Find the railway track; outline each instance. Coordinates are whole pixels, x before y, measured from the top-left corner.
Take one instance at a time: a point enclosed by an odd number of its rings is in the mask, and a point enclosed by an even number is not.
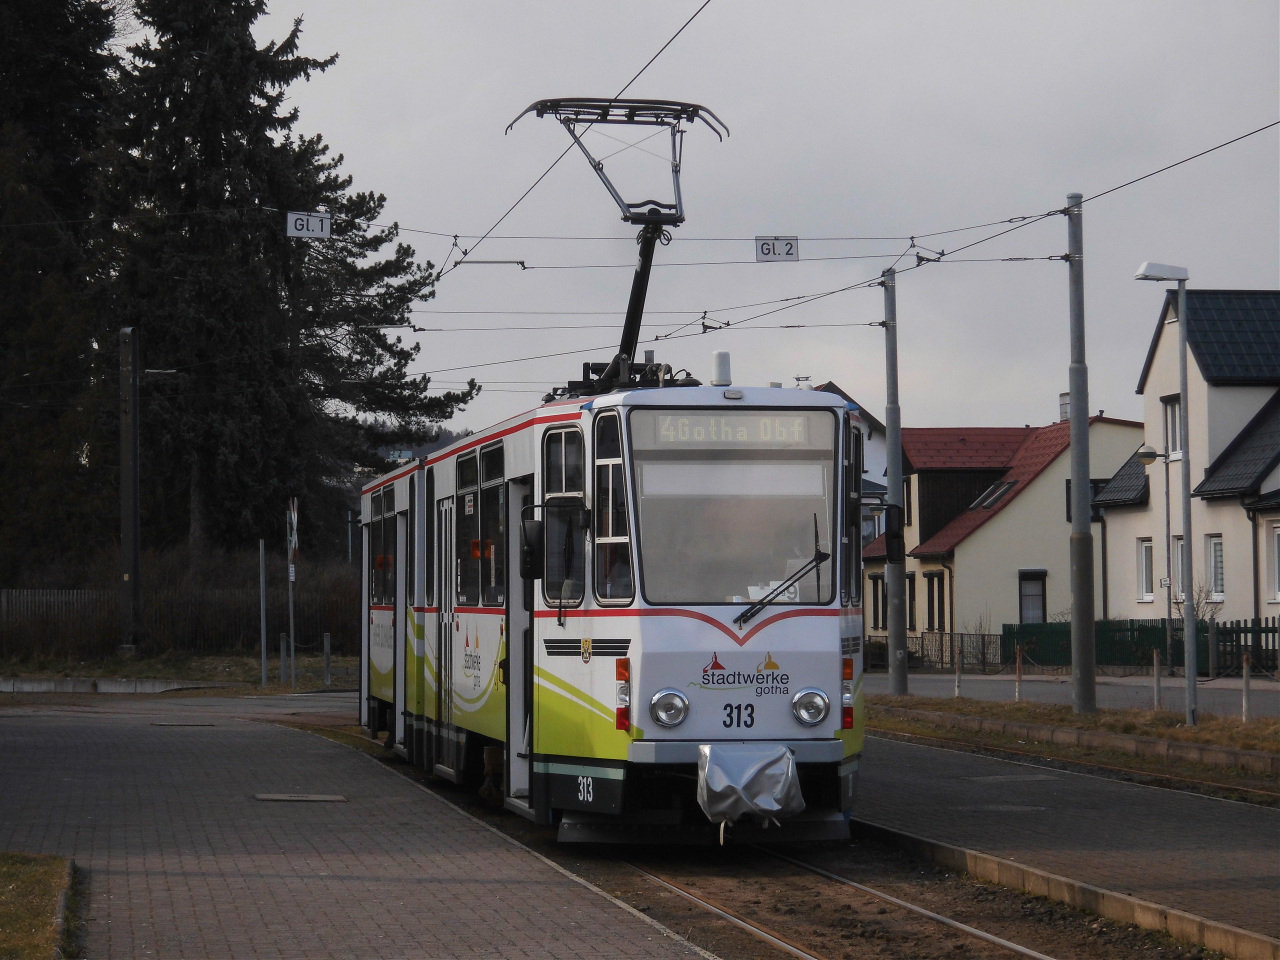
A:
[[[757,847],[762,853],[824,878],[850,887],[881,901],[894,905],[961,934],[984,942],[1030,960],[1056,960],[1048,955],[978,929],[879,890],[786,855]],[[659,876],[629,862],[630,867],[652,882],[772,946],[801,960],[828,960],[828,956],[812,952],[782,933],[691,890],[681,884]]]

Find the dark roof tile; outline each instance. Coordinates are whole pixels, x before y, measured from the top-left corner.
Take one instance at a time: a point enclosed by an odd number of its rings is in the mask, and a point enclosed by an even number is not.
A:
[[[1149,481],[1144,464],[1138,458],[1136,450],[1092,501],[1094,505],[1106,507],[1137,505],[1146,504],[1149,498]]]
[[[1262,481],[1280,461],[1280,391],[1277,391],[1211,465],[1204,480],[1195,488],[1194,493],[1202,497],[1225,496],[1257,492]]]
[[[1202,290],[1188,289],[1186,293],[1189,318],[1187,333],[1190,350],[1204,379],[1211,384],[1280,384],[1280,290]],[[1177,291],[1168,290],[1136,391],[1143,394],[1156,349],[1165,326],[1164,320],[1167,315],[1176,314]]]

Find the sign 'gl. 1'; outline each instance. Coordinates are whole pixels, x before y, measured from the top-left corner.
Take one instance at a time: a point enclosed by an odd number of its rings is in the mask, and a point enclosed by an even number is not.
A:
[[[756,236],[755,241],[755,258],[757,262],[780,261],[799,261],[798,242],[798,237],[777,236],[769,237]]]
[[[291,212],[287,213],[287,237],[304,237],[326,239],[330,238],[332,215],[326,212]]]

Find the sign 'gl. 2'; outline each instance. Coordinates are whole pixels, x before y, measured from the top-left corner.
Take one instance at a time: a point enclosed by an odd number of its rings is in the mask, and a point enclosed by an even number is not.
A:
[[[755,241],[755,258],[757,262],[780,261],[799,261],[798,242],[798,237],[793,236],[789,237],[783,236],[766,237],[756,236]]]
[[[326,239],[330,238],[332,215],[326,212],[291,212],[287,213],[287,237],[304,237]]]

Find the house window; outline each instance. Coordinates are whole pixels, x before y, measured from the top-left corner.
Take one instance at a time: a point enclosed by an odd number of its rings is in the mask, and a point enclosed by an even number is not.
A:
[[[911,489],[912,485],[910,476],[905,476],[903,482],[904,526],[911,526],[913,523],[913,517]]]
[[[1273,576],[1273,594],[1276,601],[1280,601],[1280,523],[1272,527],[1273,561],[1272,568]]]
[[[1046,579],[1047,575],[1045,571],[1019,571],[1019,615],[1021,623],[1044,623],[1046,619]]]
[[[1154,600],[1154,564],[1153,543],[1150,538],[1138,539],[1138,600],[1142,602],[1150,602]]]
[[[1208,580],[1210,587],[1210,600],[1214,602],[1222,602],[1224,598],[1224,589],[1225,585],[1223,555],[1223,540],[1221,535],[1209,535],[1207,539],[1207,560]]]
[[[886,628],[883,622],[884,579],[881,575],[872,575],[868,577],[871,586],[872,614],[872,629],[878,630]]]
[[[925,580],[926,594],[926,630],[931,631],[945,632],[946,624],[945,575],[943,571],[928,571],[923,574]]]
[[[1175,396],[1163,398],[1165,445],[1171,457],[1180,457],[1182,452],[1181,431],[1182,414],[1180,397]]]
[[[1172,574],[1173,598],[1175,602],[1182,602],[1185,598],[1182,579],[1183,578],[1184,560],[1183,538],[1179,536],[1174,536],[1172,546]]]
[[[916,615],[916,581],[914,572],[907,572],[906,577],[907,625],[908,631],[915,632],[917,628]]]

